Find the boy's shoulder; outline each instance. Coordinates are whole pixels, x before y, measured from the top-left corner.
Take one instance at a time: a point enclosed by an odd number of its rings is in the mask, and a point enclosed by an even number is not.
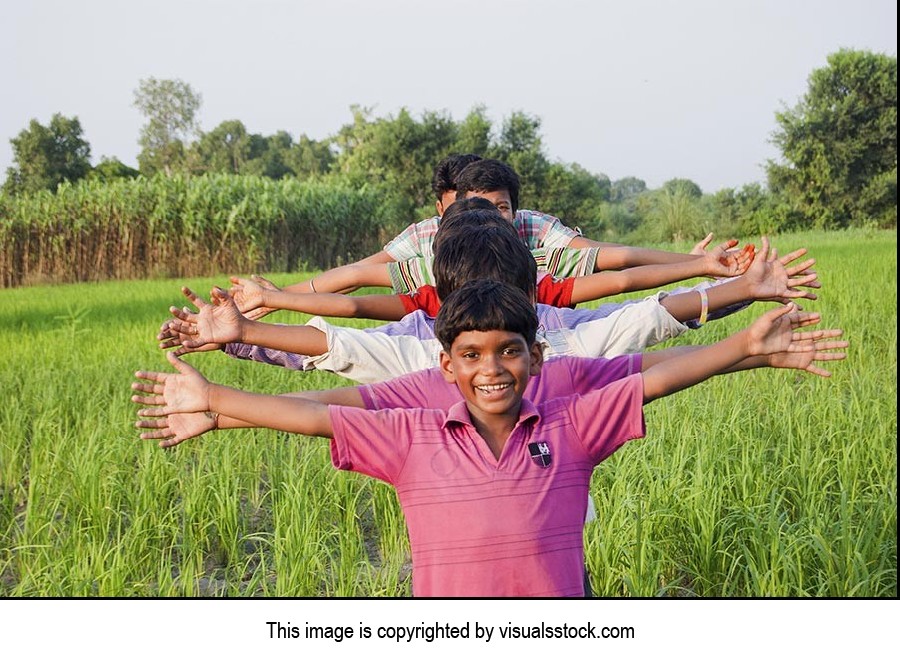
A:
[[[528,222],[560,222],[559,218],[544,212],[528,209],[517,209],[515,216],[515,221],[519,222],[523,221]]]

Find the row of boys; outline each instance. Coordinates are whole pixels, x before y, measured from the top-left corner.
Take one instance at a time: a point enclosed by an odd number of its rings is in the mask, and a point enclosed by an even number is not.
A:
[[[627,441],[644,435],[643,405],[720,373],[764,366],[799,369],[827,377],[817,362],[844,359],[840,330],[796,330],[817,324],[819,315],[800,311],[793,299],[814,299],[818,281],[802,249],[779,259],[764,237],[758,253],[726,243],[706,253],[708,239],[688,255],[591,242],[550,216],[518,209],[518,178],[505,164],[470,156],[452,156],[435,171],[438,216],[409,227],[379,254],[280,291],[264,279],[234,279],[231,291],[215,288],[208,303],[185,288],[197,311],[175,308],[159,336],[176,373],[138,372],[134,398],[139,404],[141,436],[169,447],[213,429],[259,426],[330,439],[333,465],[382,479],[396,488],[408,527],[413,563],[413,593],[418,596],[580,596],[586,593],[582,529],[590,509],[589,485],[592,469]],[[179,355],[209,349],[295,368],[333,370],[365,384],[326,391],[266,397],[210,383]],[[716,312],[729,313],[755,300],[782,301],[745,330],[709,347],[681,347],[641,354],[642,349],[705,323]],[[277,307],[319,314],[400,320],[367,330],[333,326],[316,317],[306,326],[275,325],[258,319]],[[576,303],[621,292],[643,290],[698,276],[719,278],[690,289],[592,309],[573,309]],[[358,286],[392,284],[398,294],[390,296],[349,296],[340,294]]]

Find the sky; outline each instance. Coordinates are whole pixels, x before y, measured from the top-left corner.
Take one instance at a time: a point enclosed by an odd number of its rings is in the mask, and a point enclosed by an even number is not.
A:
[[[95,165],[105,155],[135,166],[143,117],[132,104],[139,81],[148,77],[181,79],[202,95],[200,128],[209,131],[225,120],[240,119],[250,132],[269,135],[281,130],[322,140],[352,120],[350,105],[371,107],[375,116],[390,116],[405,108],[418,117],[425,111],[445,111],[456,121],[481,104],[497,127],[510,112],[521,111],[540,118],[546,152],[552,160],[577,164],[615,180],[634,175],[655,189],[671,178],[690,178],[706,192],[765,181],[764,164],[780,156],[771,142],[776,112],[795,106],[807,90],[810,72],[827,65],[827,55],[847,47],[897,56],[896,0],[617,0],[459,0],[441,3],[418,0],[67,0],[0,0],[0,90],[0,179],[14,160],[10,141],[34,119],[46,125],[54,113],[79,117]]]

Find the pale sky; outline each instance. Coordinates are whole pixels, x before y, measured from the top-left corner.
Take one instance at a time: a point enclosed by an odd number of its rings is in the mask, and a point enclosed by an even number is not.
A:
[[[674,177],[693,179],[706,192],[764,180],[764,162],[779,155],[770,142],[777,110],[794,106],[806,91],[809,73],[826,65],[826,56],[844,47],[897,55],[896,0],[671,0],[518,0],[461,0],[440,3],[421,0],[152,0],[0,0],[0,90],[0,180],[13,159],[9,141],[34,118],[46,125],[54,112],[79,117],[95,163],[109,155],[135,166],[142,118],[131,102],[141,78],[181,78],[202,94],[201,127],[208,131],[227,119],[241,119],[249,131],[269,135],[281,129],[321,140],[351,121],[350,104],[373,107],[377,116],[395,115],[404,106],[417,117],[425,110],[446,111],[457,121],[481,103],[498,128],[503,117],[516,109],[541,118],[545,149],[553,160],[573,162],[614,179],[636,175],[653,188]]]

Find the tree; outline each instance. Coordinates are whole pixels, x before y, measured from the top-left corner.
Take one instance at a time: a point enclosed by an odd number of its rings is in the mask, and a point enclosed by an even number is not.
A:
[[[540,198],[536,200],[535,206],[564,220],[567,225],[580,227],[586,234],[595,235],[595,229],[599,229],[600,224],[601,206],[610,199],[610,180],[604,175],[594,175],[577,164],[568,165],[560,163],[553,163],[548,166],[545,176]]]
[[[612,183],[610,194],[610,200],[615,203],[621,203],[632,199],[643,193],[647,190],[646,182],[633,176],[620,179]]]
[[[334,142],[339,151],[338,170],[356,180],[385,183],[405,198],[411,200],[413,208],[432,204],[430,185],[434,165],[451,151],[457,136],[457,126],[446,113],[425,112],[419,122],[404,108],[395,116],[371,120],[371,110],[353,106],[354,122],[341,128]]]
[[[82,128],[77,117],[67,118],[56,112],[47,127],[32,118],[29,127],[10,140],[13,150],[15,167],[8,167],[4,190],[11,194],[30,193],[42,190],[55,191],[60,182],[82,179],[90,172],[90,146],[82,135]]]
[[[330,170],[336,159],[335,153],[332,149],[332,139],[319,141],[309,138],[306,134],[301,134],[296,144],[291,147],[289,152],[286,156],[286,163],[299,179],[326,174]]]
[[[148,120],[141,130],[139,143],[142,148],[138,161],[142,172],[148,175],[160,171],[170,174],[183,163],[186,145],[190,138],[198,132],[197,116],[203,98],[186,83],[180,80],[158,80],[152,77],[140,81],[138,89],[134,93],[134,104]]]
[[[481,104],[472,109],[463,121],[459,123],[457,137],[451,151],[457,153],[469,153],[484,156],[490,148],[492,124],[486,114],[486,108]]]
[[[108,182],[121,178],[127,178],[132,179],[139,176],[139,171],[126,165],[116,158],[103,157],[98,165],[91,170],[88,178]]]
[[[203,172],[239,174],[243,172],[248,162],[261,155],[265,148],[265,142],[261,137],[249,134],[241,121],[237,120],[224,121],[211,131],[203,134],[191,148],[191,168]],[[254,141],[254,137],[260,138]]]
[[[680,192],[685,196],[692,199],[699,199],[703,196],[702,189],[694,182],[689,179],[679,178],[674,178],[664,182],[662,189],[674,195]]]
[[[251,160],[245,168],[247,172],[275,179],[281,179],[295,173],[290,164],[291,151],[294,147],[293,141],[289,133],[285,131],[279,131],[275,134],[263,139],[264,143],[261,155]],[[256,149],[252,146],[251,151]]]
[[[826,67],[813,71],[809,78],[809,89],[797,106],[775,114],[779,126],[771,140],[782,152],[784,163],[767,162],[768,187],[775,193],[782,195],[801,216],[805,225],[828,228],[867,224],[873,221],[885,226],[896,226],[897,112],[897,57],[863,51],[842,50],[828,56]]]
[[[527,204],[536,205],[542,194],[550,164],[544,152],[540,131],[541,119],[518,111],[504,118],[499,137],[490,150],[490,156],[504,161],[516,171],[521,180],[520,200]]]

